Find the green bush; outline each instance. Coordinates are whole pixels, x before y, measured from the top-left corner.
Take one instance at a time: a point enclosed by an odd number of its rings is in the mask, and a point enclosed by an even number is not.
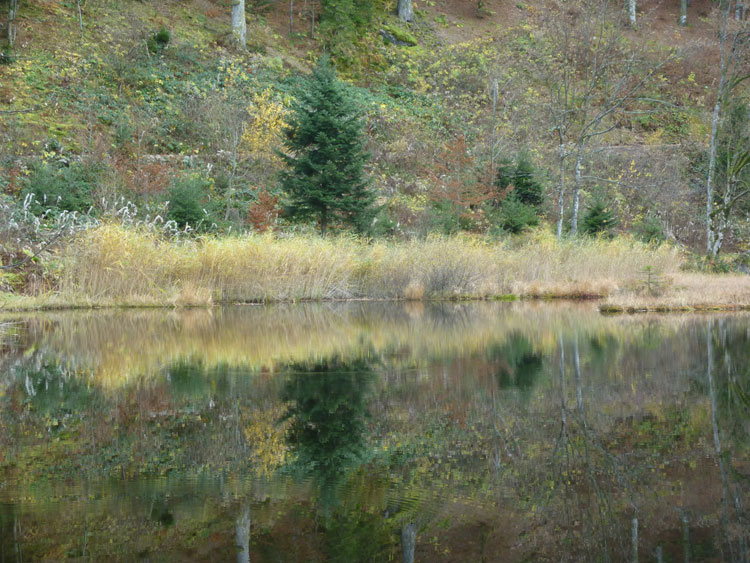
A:
[[[86,213],[93,206],[94,200],[93,194],[103,168],[100,164],[85,164],[73,163],[67,166],[56,163],[46,162],[32,166],[30,173],[25,179],[21,195],[25,198],[33,196],[33,200],[29,207],[33,213],[40,214],[48,210],[71,211]]]
[[[461,209],[453,202],[449,200],[438,200],[431,203],[429,217],[429,230],[448,235],[456,233],[463,230],[471,230],[476,226],[470,215],[461,212]]]
[[[171,31],[163,27],[147,40],[147,45],[149,52],[154,54],[164,49],[169,43],[171,39]]]
[[[536,171],[532,162],[527,153],[521,152],[514,161],[507,159],[502,160],[498,166],[495,184],[501,196],[507,189],[511,188],[511,192],[519,202],[537,209],[543,204],[544,198],[543,185],[538,181]]]
[[[15,55],[11,49],[7,48],[2,48],[0,51],[0,65],[10,65],[15,63],[17,59],[16,55]]]
[[[160,45],[165,46],[170,42],[171,38],[171,31],[165,28],[163,26],[154,36],[155,41]]]
[[[616,215],[604,199],[596,197],[587,210],[583,218],[582,232],[589,235],[607,234],[611,234],[612,229],[616,226],[617,222]]]
[[[216,222],[215,212],[216,208],[209,196],[211,185],[210,180],[200,175],[195,174],[176,178],[168,189],[167,195],[169,203],[167,216],[169,220],[175,221],[180,228],[190,227],[198,231],[208,230],[212,224]]]
[[[489,209],[487,214],[491,225],[490,230],[494,235],[502,232],[514,234],[518,234],[531,227],[538,225],[539,221],[537,210],[534,206],[525,203],[515,194],[511,194],[503,200],[499,207]]]
[[[648,214],[639,220],[634,224],[634,230],[636,238],[648,244],[651,243],[658,244],[664,242],[666,238],[661,222],[658,217],[652,214]]]

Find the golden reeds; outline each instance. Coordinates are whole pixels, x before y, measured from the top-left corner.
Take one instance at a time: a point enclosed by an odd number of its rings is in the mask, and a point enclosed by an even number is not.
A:
[[[750,310],[750,276],[733,274],[674,273],[653,287],[643,280],[606,300],[599,308],[604,312],[612,313],[621,312],[633,312],[708,311]]]
[[[73,304],[106,305],[203,305],[222,302],[263,302],[359,298],[386,299],[443,299],[490,298],[511,295],[522,297],[605,297],[637,283],[641,272],[651,267],[665,275],[675,275],[681,261],[677,251],[668,247],[649,247],[628,238],[557,241],[553,235],[539,229],[522,238],[493,241],[477,236],[430,237],[425,240],[374,243],[348,236],[326,238],[296,235],[242,235],[173,241],[147,231],[105,224],[80,234],[60,255],[62,266],[57,300]]]

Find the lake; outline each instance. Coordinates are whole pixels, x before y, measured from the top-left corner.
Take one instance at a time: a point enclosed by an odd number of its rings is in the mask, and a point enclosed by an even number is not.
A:
[[[206,309],[85,311],[0,317],[0,561],[172,561],[305,562],[328,561],[480,562],[501,561],[750,561],[750,315],[602,316],[593,304],[549,303],[428,303],[346,302]]]

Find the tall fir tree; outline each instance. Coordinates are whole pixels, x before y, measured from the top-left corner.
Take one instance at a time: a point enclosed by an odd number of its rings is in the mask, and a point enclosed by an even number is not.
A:
[[[323,56],[298,98],[286,134],[285,145],[288,153],[281,155],[288,166],[281,176],[282,188],[288,196],[286,212],[292,219],[317,221],[321,234],[325,235],[331,225],[342,223],[364,233],[369,229],[374,213],[375,195],[364,172],[364,165],[369,157],[364,148],[365,143],[361,113],[347,92],[346,86],[338,80],[328,57]]]

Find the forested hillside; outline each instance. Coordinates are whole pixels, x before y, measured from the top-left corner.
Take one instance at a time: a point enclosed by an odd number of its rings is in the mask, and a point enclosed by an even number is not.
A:
[[[750,129],[748,111],[749,30],[743,6],[699,0],[619,4],[600,0],[509,2],[505,0],[402,0],[398,5],[380,0],[259,0],[111,1],[3,0],[3,43],[0,65],[0,186],[2,190],[2,262],[7,265],[33,256],[94,221],[146,225],[166,233],[222,233],[244,231],[356,231],[374,237],[409,238],[462,231],[505,237],[542,227],[561,237],[629,234],[649,243],[670,240],[701,253],[739,253],[726,267],[741,266],[750,233]],[[300,96],[311,90],[310,76],[323,53],[329,54],[346,104],[355,123],[350,151],[360,150],[362,189],[368,202],[366,218],[332,204],[328,216],[294,206],[289,175],[305,149],[299,143]]]

